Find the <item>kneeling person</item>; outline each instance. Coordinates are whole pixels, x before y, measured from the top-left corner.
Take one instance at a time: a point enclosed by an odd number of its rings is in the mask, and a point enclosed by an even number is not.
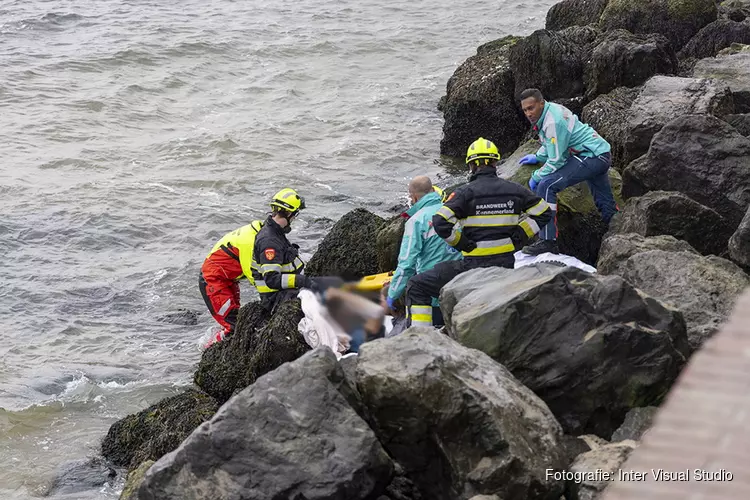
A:
[[[437,192],[427,176],[417,176],[409,183],[408,190],[412,205],[406,213],[409,218],[405,225],[398,260],[398,264],[389,287],[387,299],[387,304],[392,308],[395,301],[402,297],[406,289],[409,279],[416,274],[430,270],[437,264],[441,262],[459,260],[463,259],[461,253],[450,246],[438,235],[433,227],[433,217],[442,206],[441,193]],[[432,304],[437,307],[437,299]]]
[[[513,269],[515,260],[514,253],[552,219],[549,205],[541,198],[518,184],[499,178],[495,169],[500,157],[497,147],[489,140],[480,138],[468,148],[466,162],[470,170],[470,182],[455,191],[433,217],[432,221],[435,232],[450,245],[462,252],[464,260],[439,263],[429,271],[414,276],[409,281],[407,290],[408,325],[432,326],[433,311],[432,300],[438,296],[442,287],[462,272],[479,267],[499,266]],[[463,229],[459,232],[459,221]]]

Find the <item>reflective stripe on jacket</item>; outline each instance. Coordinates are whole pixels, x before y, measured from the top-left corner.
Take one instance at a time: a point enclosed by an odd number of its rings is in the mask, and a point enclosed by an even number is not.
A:
[[[483,258],[512,253],[518,250],[533,236],[553,218],[550,207],[543,199],[518,184],[497,177],[496,169],[491,167],[483,167],[473,174],[469,183],[457,189],[433,217],[433,225],[437,233],[452,246],[461,249],[465,258]],[[463,251],[468,240],[475,242],[477,247],[470,252]],[[458,232],[459,222],[462,227],[462,232]]]
[[[300,275],[305,265],[298,253],[298,249],[289,242],[281,227],[269,216],[265,222],[263,227],[256,237],[253,258],[252,271],[256,288],[263,300],[283,289],[291,289],[300,288],[306,284],[306,277]]]

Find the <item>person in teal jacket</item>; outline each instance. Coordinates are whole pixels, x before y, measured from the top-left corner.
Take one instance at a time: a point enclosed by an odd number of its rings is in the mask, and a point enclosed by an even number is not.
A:
[[[546,102],[538,89],[528,89],[521,93],[521,106],[524,113],[533,126],[538,135],[541,146],[536,153],[524,156],[519,163],[524,164],[544,164],[541,168],[534,171],[529,182],[529,186],[533,192],[544,199],[556,213],[557,194],[564,189],[585,181],[592,192],[596,207],[607,225],[618,210],[608,176],[608,171],[611,165],[611,145],[590,126],[579,121],[577,116],[564,106],[554,103]],[[558,234],[556,216],[540,231],[540,240],[523,248],[523,252],[530,255],[538,255],[546,252],[559,253],[557,238]]]
[[[389,308],[393,309],[395,301],[399,299],[405,292],[409,279],[416,274],[432,269],[437,263],[453,260],[462,260],[462,253],[449,246],[432,228],[432,218],[442,206],[441,194],[434,189],[431,180],[425,176],[418,176],[411,181],[408,187],[412,205],[406,213],[409,218],[406,223],[399,254],[398,265],[390,282],[387,301]],[[437,301],[433,300],[433,306],[438,307]],[[435,318],[439,324],[441,318]]]

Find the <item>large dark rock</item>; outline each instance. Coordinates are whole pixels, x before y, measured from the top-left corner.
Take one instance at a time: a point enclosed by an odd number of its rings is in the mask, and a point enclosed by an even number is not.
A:
[[[730,258],[742,266],[750,268],[750,208],[749,206],[743,219],[730,239],[728,247]]]
[[[112,425],[102,443],[102,455],[116,465],[134,469],[146,460],[156,460],[175,449],[198,426],[212,417],[219,407],[217,400],[202,392],[192,388],[183,393],[169,397],[136,414],[130,415]]]
[[[687,242],[701,253],[719,255],[727,251],[727,243],[734,229],[717,212],[691,199],[680,192],[652,191],[642,196],[629,199],[622,212],[612,222],[612,232],[621,233],[635,233],[643,236],[670,235]]]
[[[546,405],[507,371],[484,354],[464,347],[434,329],[412,328],[397,337],[364,344],[360,352],[357,368],[357,385],[371,414],[373,428],[390,455],[402,465],[427,499],[434,500],[468,499],[477,494],[497,495],[503,498],[547,499],[558,498],[561,484],[546,477],[545,469],[563,467],[562,432]]]
[[[745,44],[750,43],[750,24],[737,22],[725,19],[719,19],[701,29],[683,48],[679,54],[680,59],[689,58],[701,59],[716,56],[718,52],[725,48],[730,47],[732,43],[740,43]]]
[[[702,28],[717,19],[717,9],[715,0],[653,0],[646,2],[639,0],[610,0],[601,16],[600,23],[603,29],[610,30],[621,28],[631,32],[643,34],[656,33],[666,36],[671,42],[675,50],[679,50]]]
[[[550,264],[537,264],[513,270],[500,268],[474,270],[461,274],[442,289],[440,296],[441,308],[451,334],[465,346],[481,350],[506,367],[522,382],[546,402],[568,434],[592,433],[608,439],[631,408],[660,403],[685,362],[688,349],[684,321],[680,313],[641,293],[620,277],[591,274],[574,267],[561,268]]]
[[[202,314],[199,312],[183,308],[179,308],[174,312],[168,313],[157,318],[158,321],[178,325],[192,326],[198,324],[198,317]]]
[[[564,190],[558,194],[558,204],[557,220],[559,236],[558,243],[561,252],[575,257],[582,261],[592,265],[596,263],[602,239],[608,228],[595,206],[592,195],[587,184],[583,182]],[[540,166],[536,165],[517,166],[517,162],[508,161],[499,168],[501,176],[526,187],[532,172]],[[617,171],[611,168],[608,175],[616,202],[622,206],[621,191],[621,178]],[[534,152],[533,145],[531,141],[518,148],[522,151]],[[512,157],[517,157],[521,154],[517,152]]]
[[[573,473],[583,474],[583,481],[570,480],[566,481],[566,500],[596,500],[612,481],[603,478],[603,473],[607,473],[612,477],[618,478],[622,466],[636,446],[634,440],[608,444],[582,454],[578,457],[569,470]]]
[[[727,86],[710,80],[664,76],[654,76],[646,82],[642,90],[631,106],[627,122],[623,162],[627,164],[647,153],[652,139],[661,128],[676,117],[687,114],[711,114],[723,116],[734,112],[732,97]]]
[[[588,58],[590,54],[602,33],[597,24],[590,24],[583,26],[572,26],[561,30],[557,32],[570,42],[578,46],[585,62]]]
[[[612,437],[612,442],[627,440],[640,440],[645,432],[651,427],[654,418],[658,411],[658,407],[633,408],[627,415],[621,427],[616,430]]]
[[[634,255],[651,250],[661,250],[671,252],[688,252],[699,255],[687,242],[665,235],[646,237],[639,234],[618,234],[610,231],[604,238],[599,254],[599,258],[596,266],[599,273],[606,275],[612,274],[623,275],[626,261]]]
[[[376,240],[377,270],[378,273],[395,270],[398,264],[398,260],[401,242],[404,231],[406,219],[398,215],[388,220],[382,225],[377,234]]]
[[[743,52],[735,54],[703,59],[697,62],[693,70],[695,77],[706,78],[712,78],[724,83],[730,88],[733,97],[735,112],[740,113],[750,113],[750,52]]]
[[[559,98],[579,96],[584,90],[583,78],[584,60],[581,46],[561,33],[545,30],[537,30],[530,35],[520,40],[510,48],[510,65],[515,81],[515,98],[518,100],[522,91],[528,88],[538,88],[543,94],[546,100],[554,100]]]
[[[623,263],[617,266],[617,272],[631,284],[646,293],[683,312],[687,327],[688,337],[692,350],[700,347],[718,328],[727,319],[738,296],[750,283],[750,278],[735,264],[730,261],[714,256],[705,257],[691,252],[678,252],[659,250],[650,250],[632,255]],[[646,406],[650,403],[637,406]]]
[[[444,116],[443,136],[440,146],[441,154],[456,157],[464,158],[469,145],[479,137],[483,137],[493,141],[503,153],[513,151],[518,145],[528,127],[528,123],[514,98],[515,83],[509,61],[509,50],[520,39],[517,37],[506,37],[478,47],[476,55],[471,57],[458,67],[447,83],[447,92],[442,105]]]
[[[750,17],[750,1],[746,0],[725,0],[719,3],[718,10],[720,19],[726,19],[738,22],[744,21]]]
[[[225,404],[213,419],[200,427],[174,452],[155,463],[148,471],[138,492],[138,500],[196,500],[206,498],[233,500],[302,499],[311,500],[371,500],[383,493],[391,481],[394,470],[393,464],[372,431],[350,405],[355,391],[347,382],[333,352],[326,348],[319,348],[263,377]]]
[[[674,51],[667,37],[658,34],[636,35],[621,29],[606,33],[595,47],[590,60],[586,63],[585,80],[586,94],[591,99],[598,95],[607,93],[619,87],[635,87],[641,85],[651,77],[658,74],[672,74],[677,70],[678,62]]]
[[[728,115],[723,118],[726,122],[733,126],[740,134],[746,137],[750,137],[750,114],[734,114],[732,115]]]
[[[362,208],[358,208],[345,214],[335,225],[319,245],[317,250],[305,268],[305,274],[309,276],[338,276],[346,280],[357,280],[364,276],[378,273],[378,257],[377,246],[373,243],[372,239],[378,232],[385,222],[382,218]]]
[[[284,363],[298,358],[310,349],[298,329],[299,322],[304,316],[298,298],[281,304],[271,319],[258,301],[242,306],[235,331],[229,338],[210,347],[203,354],[194,378],[196,384],[222,404],[236,392],[255,382],[257,378],[275,369]]]
[[[642,195],[651,190],[680,191],[696,201],[718,212],[732,228],[738,225],[750,203],[750,140],[737,132],[731,125],[710,115],[685,115],[672,120],[654,136],[647,154],[644,158],[629,165],[623,173],[623,196],[627,198]]]
[[[117,474],[116,472],[106,461],[99,457],[84,459],[74,461],[63,464],[55,477],[46,488],[42,496],[50,496],[57,497],[67,495],[72,495],[94,489],[101,489],[102,486],[113,483]]]
[[[386,489],[385,493],[376,500],[427,500],[412,480],[407,477],[406,470],[399,464],[394,462],[395,468],[395,474],[390,484]]]
[[[610,143],[612,150],[612,167],[620,173],[627,166],[625,148],[628,121],[630,116],[630,108],[640,92],[641,88],[620,87],[607,94],[599,96],[585,106],[580,119],[591,126],[605,139]]]
[[[573,26],[582,26],[594,23],[598,23],[602,13],[609,0],[564,0],[551,7],[547,13],[545,27],[548,30],[552,30],[556,31]]]

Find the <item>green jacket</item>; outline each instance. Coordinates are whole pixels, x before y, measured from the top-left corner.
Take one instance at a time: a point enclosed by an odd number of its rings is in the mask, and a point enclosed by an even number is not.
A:
[[[430,270],[438,263],[451,260],[459,260],[463,258],[461,253],[450,246],[436,233],[432,226],[432,218],[442,205],[441,197],[433,191],[424,196],[406,212],[410,217],[406,223],[400,249],[398,266],[391,280],[388,295],[396,301],[405,291],[408,280],[415,274]]]
[[[554,103],[546,102],[541,116],[534,127],[538,134],[541,145],[536,154],[538,161],[545,165],[533,172],[532,176],[537,183],[544,177],[554,172],[562,167],[571,155],[576,155],[586,157],[595,157],[611,151],[611,145],[590,126],[579,121],[577,116],[564,106]]]

